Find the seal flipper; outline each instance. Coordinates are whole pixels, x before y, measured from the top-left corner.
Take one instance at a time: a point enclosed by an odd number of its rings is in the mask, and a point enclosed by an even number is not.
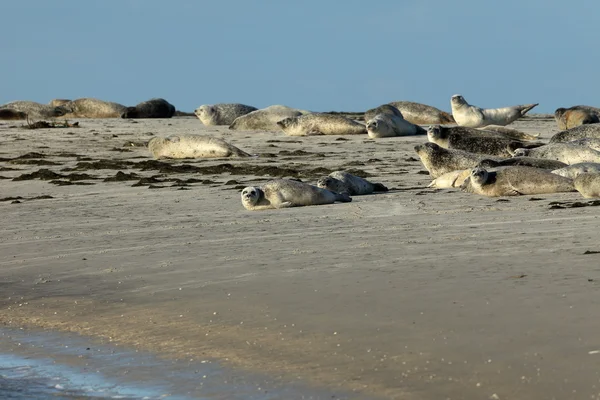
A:
[[[336,193],[334,192],[336,195],[335,201],[344,202],[351,202],[352,200],[350,196],[347,192],[340,193]]]
[[[373,188],[374,192],[386,192],[390,190],[387,187],[380,183],[373,183]]]

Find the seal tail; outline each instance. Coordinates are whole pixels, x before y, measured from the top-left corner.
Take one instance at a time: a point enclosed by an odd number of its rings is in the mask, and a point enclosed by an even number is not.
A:
[[[416,131],[416,135],[427,135],[427,130],[422,127],[418,125],[415,125],[417,129]]]
[[[539,103],[535,103],[535,104],[522,105],[520,111],[521,116],[523,116],[529,111],[538,105],[539,105]]]
[[[387,187],[380,183],[373,183],[374,191],[377,192],[386,192],[390,190]]]
[[[352,200],[350,196],[347,192],[342,192],[344,193],[335,193],[336,195],[336,201],[343,202],[351,202]]]

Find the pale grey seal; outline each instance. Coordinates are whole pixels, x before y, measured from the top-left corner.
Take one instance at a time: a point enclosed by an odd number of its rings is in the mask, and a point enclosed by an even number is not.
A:
[[[367,180],[344,171],[334,171],[327,176],[318,179],[316,186],[338,193],[347,193],[350,195],[361,195],[370,194],[374,192],[387,192],[388,188],[380,183],[372,183]]]
[[[201,122],[206,126],[223,125],[231,125],[235,119],[258,109],[255,107],[237,103],[218,103],[220,104],[208,105],[202,105],[195,110],[194,113]]]
[[[457,170],[471,169],[482,160],[490,157],[485,155],[466,152],[461,150],[445,149],[434,143],[428,142],[414,147],[424,166],[429,171],[431,178],[437,178],[443,174]]]
[[[527,157],[543,158],[560,161],[569,165],[586,162],[600,162],[600,152],[584,146],[568,144],[570,143],[553,143],[538,147],[529,149],[521,148],[514,150],[513,156],[518,157],[528,156]]]
[[[376,115],[381,114],[386,114],[398,116],[404,118],[401,112],[394,106],[390,104],[385,104],[380,106],[366,111],[364,117],[364,121],[368,121],[375,117]]]
[[[312,113],[295,117],[287,118],[277,122],[277,124],[284,133],[289,136],[326,135],[342,135],[363,134],[367,133],[365,125],[339,115],[326,114],[322,113]]]
[[[471,105],[466,101],[462,95],[453,95],[451,99],[452,114],[458,125],[463,126],[477,128],[493,125],[505,126],[524,116],[526,113],[539,104],[539,103],[506,107],[493,109],[483,109],[479,107]]]
[[[166,158],[172,158],[176,159],[185,158],[210,158],[233,157],[249,157],[253,156],[247,153],[219,138],[195,135],[178,135],[166,137],[154,137],[148,143],[148,148],[155,159]]]
[[[396,101],[388,103],[397,108],[402,114],[403,118],[412,123],[421,125],[440,124],[454,124],[455,121],[452,115],[432,106],[414,102],[406,101]]]
[[[170,118],[174,116],[176,110],[174,106],[164,99],[160,98],[154,98],[147,101],[142,102],[133,107],[127,107],[121,115],[121,118],[130,118],[134,119],[139,118]]]
[[[442,188],[457,188],[461,186],[464,182],[470,175],[472,169],[465,169],[463,170],[458,170],[449,172],[442,175],[434,179],[427,187]]]
[[[0,110],[13,110],[15,113],[5,111],[5,115],[12,115],[13,118],[23,114],[25,114],[26,118],[35,119],[50,119],[64,116],[68,111],[62,106],[58,106],[56,107],[31,101],[16,101],[0,105]]]
[[[331,204],[337,201],[342,202],[350,202],[352,198],[346,193],[337,193],[298,181],[283,179],[277,179],[266,182],[263,186],[257,187],[247,187],[242,190],[241,195],[242,204],[246,209],[251,211],[269,209],[274,209],[303,206]]]
[[[574,178],[574,184],[575,188],[583,197],[588,198],[596,198],[600,197],[600,174],[596,173],[583,173]]]
[[[256,110],[244,115],[237,117],[229,127],[232,130],[254,130],[275,131],[279,131],[280,129],[276,123],[286,118],[295,117],[305,114],[302,110],[296,109],[281,105],[273,105],[262,109]]]
[[[577,163],[558,169],[556,169],[550,172],[558,175],[569,178],[574,179],[579,175],[583,173],[600,173],[600,163]]]
[[[411,123],[407,121],[401,116],[385,113],[387,114],[378,114],[371,119],[367,121],[366,125],[368,136],[371,138],[379,138],[401,136],[408,136],[413,135],[426,134],[426,130],[417,125]]]

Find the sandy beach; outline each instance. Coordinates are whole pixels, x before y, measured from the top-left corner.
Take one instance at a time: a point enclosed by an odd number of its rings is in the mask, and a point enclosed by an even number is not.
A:
[[[340,391],[340,398],[425,399],[600,399],[600,339],[596,312],[600,303],[600,242],[598,238],[599,204],[572,193],[491,199],[450,189],[426,188],[431,179],[412,148],[428,138],[421,136],[371,140],[366,135],[289,137],[280,132],[240,132],[221,127],[206,127],[193,117],[153,120],[78,120],[81,127],[27,130],[21,121],[0,122],[0,206],[4,220],[0,238],[0,323],[5,326],[76,332],[178,359],[212,358],[239,370],[266,373],[278,384],[298,383]],[[251,212],[242,208],[239,190],[275,177],[295,177],[308,183],[341,168],[387,185],[389,193],[354,197],[351,203]],[[213,135],[259,157],[204,160],[153,161],[143,143],[155,135],[190,133]],[[518,121],[510,126],[548,139],[558,130],[554,120],[537,116]]]

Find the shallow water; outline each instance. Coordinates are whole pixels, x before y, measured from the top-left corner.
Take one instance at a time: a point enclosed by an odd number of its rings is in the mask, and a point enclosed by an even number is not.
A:
[[[0,332],[0,399],[83,399],[87,400],[98,399],[152,400],[157,399],[183,400],[192,399],[279,399],[283,398],[304,399],[342,399],[350,397],[324,390],[320,390],[294,383],[285,384],[257,374],[244,373],[226,368],[213,360],[164,360],[155,355],[121,347],[110,343],[102,344],[77,335],[2,328]]]

